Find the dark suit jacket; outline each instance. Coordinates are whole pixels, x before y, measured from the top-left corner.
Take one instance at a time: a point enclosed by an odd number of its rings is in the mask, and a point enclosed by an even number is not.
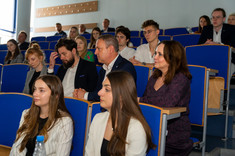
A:
[[[227,24],[223,24],[223,26],[221,34],[221,40],[223,44],[229,45],[235,47],[235,26]],[[198,44],[202,44],[206,42],[208,38],[213,40],[213,25],[209,25],[204,27],[198,43]]]
[[[108,32],[115,32],[115,28],[108,27],[107,33]],[[104,32],[104,30],[101,30],[101,32]]]
[[[27,50],[29,45],[29,43],[28,42],[24,42],[22,43],[21,43],[19,47],[21,51],[22,50]]]
[[[136,71],[132,63],[127,60],[120,55],[119,55],[113,66],[111,71],[120,70],[122,70],[128,72],[134,77],[136,83]],[[102,88],[102,82],[103,82],[106,71],[102,68],[101,68],[99,73],[99,77],[95,91],[91,92],[89,92],[88,96],[88,100],[91,101],[99,101],[100,99],[100,97],[98,95],[99,90]]]
[[[77,89],[80,88],[82,88],[90,92],[95,90],[97,84],[98,76],[95,63],[84,60],[80,58],[80,60],[77,69],[75,77],[74,87]],[[61,65],[58,70],[57,75],[60,79],[62,82],[67,70],[63,65]]]
[[[224,44],[229,45],[233,47],[235,47],[235,26],[227,24],[223,24],[223,26],[221,34],[221,42]],[[204,27],[198,43],[199,44],[204,44],[207,40],[208,39],[212,39],[213,41],[213,25],[209,25]],[[235,63],[235,56],[233,53],[232,56],[232,62]]]

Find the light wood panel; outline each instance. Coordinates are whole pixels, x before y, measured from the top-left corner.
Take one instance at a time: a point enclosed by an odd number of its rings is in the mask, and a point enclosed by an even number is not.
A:
[[[75,14],[89,12],[93,12],[98,10],[98,1],[91,1],[89,2],[77,3],[65,5],[56,6],[43,8],[38,8],[36,11],[36,16],[37,18],[44,17],[53,16],[57,16],[71,14]]]

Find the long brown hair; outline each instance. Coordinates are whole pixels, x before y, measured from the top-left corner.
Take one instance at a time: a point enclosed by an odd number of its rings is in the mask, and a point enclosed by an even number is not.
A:
[[[53,128],[57,120],[58,120],[63,117],[68,117],[72,118],[70,114],[65,105],[63,87],[61,82],[59,78],[53,75],[45,75],[38,77],[35,82],[38,80],[41,80],[47,84],[51,91],[51,95],[49,101],[49,106],[48,119],[45,124],[43,128],[40,132],[38,132],[40,113],[40,107],[36,106],[33,100],[31,107],[24,117],[24,121],[23,123],[18,130],[17,133],[16,142],[20,137],[24,136],[24,138],[21,144],[20,151],[21,152],[23,151],[29,139],[31,139],[35,137],[39,134],[44,136],[45,138],[45,142],[47,141],[48,137],[48,131]]]
[[[203,28],[200,26],[200,22],[201,18],[204,18],[206,20],[207,24],[207,26],[211,24],[210,18],[206,15],[204,15],[199,18],[199,22],[198,33],[202,33]]]
[[[84,44],[84,50],[83,48],[82,52],[78,52],[79,55],[83,60],[84,58],[87,53],[87,41],[85,37],[81,36],[77,36],[75,39],[75,41],[78,39],[82,40],[82,41]],[[77,49],[77,48],[76,47],[76,49]],[[80,54],[81,54],[81,55],[80,56]]]
[[[108,153],[113,156],[124,156],[125,154],[125,145],[127,144],[126,140],[128,128],[129,123],[131,118],[133,118],[139,121],[142,125],[145,131],[147,136],[146,140],[148,144],[148,149],[147,151],[152,148],[156,148],[152,141],[151,136],[151,130],[142,113],[139,105],[137,99],[137,94],[136,87],[134,79],[129,73],[122,71],[115,71],[108,74],[107,77],[110,82],[112,90],[113,99],[112,106],[110,112],[111,119],[113,131],[113,134],[107,148]]]
[[[100,32],[99,33],[99,35],[101,35],[101,31],[99,27],[96,27],[92,29],[90,41],[90,46],[87,48],[91,49],[94,47],[92,46],[96,44],[96,40],[93,36],[93,32],[96,31]]]
[[[189,71],[187,64],[187,62],[185,50],[183,46],[177,41],[171,40],[173,41],[163,41],[158,44],[158,45],[163,44],[164,46],[164,50],[163,48],[164,53],[165,54],[163,54],[166,61],[169,65],[167,73],[165,76],[164,84],[169,84],[177,73],[182,73],[189,79],[193,78]],[[155,69],[153,75],[154,78],[158,78],[158,77],[162,76],[162,72],[158,69]]]
[[[7,54],[5,58],[5,62],[6,61],[10,60],[11,56],[13,60],[14,59],[21,53],[18,45],[16,41],[17,40],[11,39],[10,40],[9,39],[7,43],[10,42],[12,42],[16,47],[15,51],[12,57],[12,53],[8,50]]]

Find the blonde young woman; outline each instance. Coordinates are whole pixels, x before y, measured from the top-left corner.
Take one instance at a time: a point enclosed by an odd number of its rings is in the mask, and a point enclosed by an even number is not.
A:
[[[30,67],[30,71],[28,71],[26,79],[24,88],[23,93],[30,94],[32,94],[32,87],[36,79],[41,75],[46,75],[47,73],[47,68],[45,64],[44,63],[44,55],[40,47],[37,43],[33,43],[27,50],[25,54],[26,61],[28,62]]]
[[[11,151],[10,156],[19,156],[32,155],[34,151],[35,145],[36,135],[43,135],[45,139],[44,141],[45,145],[46,155],[55,156],[69,156],[72,142],[74,127],[72,118],[65,105],[64,97],[63,88],[62,84],[59,78],[53,75],[45,75],[37,78],[33,86],[33,101],[31,107],[28,109],[23,111],[21,119],[19,128],[17,131],[16,139],[12,147]]]
[[[75,40],[77,44],[77,50],[79,54],[80,57],[85,60],[89,61],[94,62],[94,55],[92,51],[88,51],[87,48],[87,41],[85,37],[81,36],[77,36],[75,39]]]

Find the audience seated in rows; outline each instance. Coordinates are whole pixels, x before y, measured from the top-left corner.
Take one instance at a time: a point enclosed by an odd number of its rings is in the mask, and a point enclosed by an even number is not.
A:
[[[190,138],[191,130],[191,125],[189,119],[189,113],[190,89],[190,80],[192,77],[187,66],[186,54],[183,46],[179,42],[175,41],[162,41],[158,46],[156,50],[156,54],[154,57],[155,64],[154,65],[156,69],[152,75],[149,80],[145,91],[143,97],[140,97],[139,101],[142,102],[162,107],[187,107],[187,111],[181,114],[179,118],[169,121],[167,126],[168,134],[167,132],[165,151],[165,155],[188,155],[191,151],[193,146],[193,142]]]
[[[139,65],[141,64],[146,65],[153,66],[154,61],[154,57],[155,51],[157,46],[160,41],[159,42],[158,36],[160,32],[159,28],[159,24],[156,22],[152,20],[146,20],[142,25],[143,32],[146,39],[148,43],[149,44],[143,44],[138,47],[137,48],[134,57],[129,60],[134,64]]]
[[[4,60],[4,64],[20,63],[23,63],[24,59],[24,57],[19,48],[18,44],[17,44],[16,40],[12,39],[10,39],[9,41],[8,39],[7,46],[8,50],[6,56]]]
[[[88,34],[88,32],[86,30],[86,26],[84,24],[80,24],[79,27],[79,32],[80,36],[82,34]]]
[[[64,95],[69,97],[73,97],[73,93],[75,89],[81,88],[90,92],[94,91],[97,85],[97,81],[98,77],[95,63],[88,61],[85,60],[81,58],[80,57],[77,50],[77,44],[74,40],[70,39],[60,39],[57,44],[55,48],[56,52],[52,52],[50,58],[50,62],[48,70],[48,73],[53,74],[54,70],[55,63],[55,59],[59,56],[63,63],[59,68],[56,75],[59,77],[62,82],[64,89]]]
[[[88,49],[94,49],[96,46],[96,42],[98,38],[101,34],[101,31],[99,27],[96,27],[92,29],[90,43],[88,45]]]
[[[211,24],[210,19],[207,15],[204,15],[199,18],[199,22],[198,31],[194,32],[197,33],[202,33],[203,27],[206,26],[207,26]]]
[[[26,42],[27,34],[25,31],[20,31],[18,35],[18,45],[21,51],[22,50],[27,50],[27,49],[29,45],[29,44],[30,43]]]
[[[47,73],[47,67],[45,64],[44,59],[44,54],[40,47],[37,43],[33,43],[27,50],[25,54],[25,58],[28,63],[30,67],[30,69],[27,73],[27,75],[24,88],[23,91],[23,93],[30,94],[32,95],[33,93],[33,89],[32,87],[35,81],[38,77],[42,75],[46,75]]]
[[[120,28],[116,29],[116,31],[115,36],[118,41],[119,49],[119,51],[118,51],[120,55],[124,58],[128,60],[134,56],[135,52],[136,51],[132,48],[130,48],[127,46],[130,39],[130,30],[128,28],[124,27],[122,28]]]
[[[23,111],[20,122],[19,128],[16,135],[16,139],[12,147],[10,155],[12,156],[29,155],[33,155],[35,147],[36,137],[39,134],[44,136],[44,142],[46,153],[50,155],[63,156],[69,156],[72,145],[73,133],[74,133],[73,120],[65,105],[63,90],[63,87],[59,78],[55,76],[49,75],[45,75],[37,78],[33,87],[33,100],[32,104],[30,108]]]
[[[109,27],[110,21],[110,20],[106,18],[107,19],[104,19],[102,24],[103,28],[101,31],[102,33],[109,32],[115,32],[115,28],[113,28]]]
[[[117,156],[124,155],[137,155],[141,156],[146,155],[149,149],[157,147],[153,143],[151,136],[151,130],[141,111],[140,107],[137,100],[137,95],[135,82],[133,78],[129,73],[122,71],[115,71],[109,73],[103,82],[102,87],[98,94],[101,100],[100,103],[101,107],[108,111],[96,114],[92,122],[90,127],[88,139],[85,151],[85,156],[113,155]]]
[[[56,23],[56,28],[57,32],[53,35],[58,36],[62,36],[62,38],[66,38],[67,36],[66,31],[65,33],[62,29],[62,27],[61,23]]]
[[[87,41],[85,37],[81,36],[77,36],[75,39],[75,40],[77,44],[77,50],[80,57],[85,60],[93,62],[95,61],[94,59],[94,55],[92,51],[88,51],[87,48]]]
[[[212,15],[212,25],[211,25],[204,27],[204,28],[200,37],[198,44],[224,44],[229,45],[234,48],[235,46],[235,26],[233,25],[228,24],[224,23],[226,19],[226,13],[224,9],[220,8],[217,8],[213,10]],[[231,73],[234,73],[235,71],[235,55],[233,52],[232,54]]]
[[[74,26],[70,28],[69,33],[68,39],[76,40],[74,39],[79,35],[78,28]]]
[[[84,99],[90,101],[99,101],[100,99],[98,95],[98,91],[102,88],[102,83],[106,77],[107,74],[112,71],[119,70],[123,70],[129,72],[133,77],[136,82],[136,72],[134,66],[127,60],[118,54],[118,42],[116,38],[114,36],[110,35],[102,35],[102,37],[101,35],[97,41],[96,46],[95,56],[96,54],[99,62],[99,63],[103,63],[103,65],[99,72],[99,76],[98,81],[96,88],[93,92],[91,92],[85,89],[79,88],[80,89],[75,89],[74,96],[75,98],[79,98]]]

